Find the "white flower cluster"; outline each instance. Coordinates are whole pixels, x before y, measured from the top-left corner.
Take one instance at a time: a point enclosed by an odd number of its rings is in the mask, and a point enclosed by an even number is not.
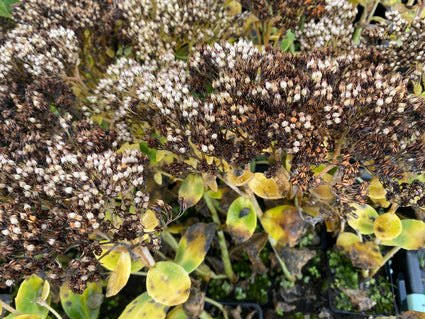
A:
[[[2,57],[0,65],[0,84],[8,79],[12,72],[19,70],[21,65],[29,74],[39,77],[57,77],[66,76],[69,66],[73,66],[78,64],[78,51],[77,40],[74,31],[60,27],[39,33],[34,33],[30,26],[18,26],[8,34],[8,39],[0,48],[0,54]]]
[[[352,5],[346,0],[326,0],[325,12],[321,19],[317,22],[313,20],[310,21],[305,24],[302,29],[297,29],[296,36],[300,41],[302,50],[307,51],[316,48],[332,47],[346,50],[351,44],[351,40],[354,30],[353,22],[357,14],[357,8]]]
[[[128,28],[123,31],[126,36],[137,44],[135,48],[137,52],[137,56],[143,60],[148,60],[153,57],[158,57],[168,50],[186,46],[190,47],[196,44],[206,43],[212,39],[221,39],[230,33],[236,32],[233,27],[234,18],[227,15],[222,0],[217,1],[203,0],[186,1],[170,0],[128,0],[118,2],[118,7],[121,11],[123,15],[129,22]]]

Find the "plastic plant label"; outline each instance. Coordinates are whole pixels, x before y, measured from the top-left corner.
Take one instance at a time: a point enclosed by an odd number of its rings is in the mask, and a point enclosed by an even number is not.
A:
[[[293,247],[300,241],[306,225],[305,221],[301,218],[298,210],[296,207],[289,205],[281,205],[267,210],[261,219],[262,224],[267,233],[282,246],[288,246]]]
[[[47,317],[49,310],[46,308],[37,304],[36,301],[42,296],[43,292],[44,282],[41,278],[36,275],[32,275],[21,283],[16,298],[15,297],[16,310],[22,313],[22,314],[35,315],[43,319]],[[49,304],[50,300],[49,299],[45,301]]]
[[[168,306],[172,306],[184,303],[188,299],[190,292],[191,282],[187,271],[181,266],[173,262],[163,261],[164,262],[159,262],[153,267],[149,269],[146,280],[147,290],[150,296],[157,302]]]
[[[81,295],[73,293],[69,288],[67,281],[60,287],[60,296],[61,304],[65,312],[70,319],[97,319],[99,314],[101,304],[103,300],[104,296],[102,293],[102,285],[96,282],[88,283],[87,287]]]
[[[193,206],[202,198],[204,190],[203,180],[201,176],[194,174],[189,174],[185,179],[180,187],[178,193],[179,197],[182,197],[187,209],[188,208]]]
[[[419,249],[425,247],[425,224],[423,221],[412,219],[404,219],[406,220],[401,220],[402,230],[400,234],[395,238],[391,240],[387,241],[381,241],[381,245],[397,246],[407,250],[414,250]]]
[[[166,313],[168,309],[168,306],[156,302],[145,292],[139,296],[127,305],[125,309],[118,319],[163,319],[166,317]]]
[[[266,178],[263,173],[255,173],[253,178],[248,183],[249,188],[258,196],[265,199],[279,199],[283,197],[281,193],[278,185],[275,180]]]
[[[395,238],[401,233],[402,229],[402,223],[400,219],[397,215],[390,213],[385,213],[379,216],[378,216],[374,223],[374,229],[375,235],[378,239],[383,240],[390,240]]]
[[[226,224],[233,238],[238,242],[243,242],[247,240],[251,237],[254,232],[257,225],[257,219],[254,207],[249,199],[244,197],[239,197],[233,201],[229,208],[227,215]]]
[[[196,269],[203,261],[208,250],[209,250],[211,242],[214,236],[215,231],[218,225],[214,223],[207,224],[203,223],[197,223],[186,230],[185,234],[183,236],[180,240],[178,249],[176,253],[175,262],[181,266],[189,273]]]
[[[349,213],[348,220],[348,224],[354,229],[362,234],[367,235],[372,234],[374,231],[373,225],[375,220],[378,216],[378,214],[374,208],[369,205],[365,204],[366,205],[361,205],[354,203],[350,203],[350,206],[355,209]]]
[[[131,257],[128,251],[121,252],[115,267],[108,281],[106,295],[106,297],[110,297],[116,295],[127,283],[130,276],[131,270]]]

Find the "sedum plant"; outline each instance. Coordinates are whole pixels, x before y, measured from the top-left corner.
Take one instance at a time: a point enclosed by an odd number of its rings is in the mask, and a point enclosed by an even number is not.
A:
[[[254,265],[267,239],[288,281],[295,281],[303,266],[315,254],[299,246],[307,226],[321,222],[338,237],[337,245],[367,277],[373,275],[397,250],[422,248],[425,229],[423,220],[400,217],[397,208],[411,206],[419,214],[424,208],[424,100],[418,96],[418,82],[423,75],[423,32],[422,12],[419,5],[413,17],[392,11],[373,28],[368,28],[377,7],[364,3],[360,26],[353,24],[357,11],[351,3],[339,0],[315,1],[132,1],[102,1],[90,0],[58,2],[24,0],[11,7],[14,24],[0,38],[0,233],[0,287],[12,287],[24,276],[10,317],[46,318],[49,311],[58,318],[62,316],[50,307],[50,285],[58,287],[63,310],[70,318],[97,318],[103,297],[102,278],[107,298],[118,295],[134,275],[146,275],[146,291],[129,303],[119,318],[209,317],[202,308],[190,308],[191,303],[203,304],[207,297],[197,291],[196,281],[226,278],[235,283],[239,279],[232,266],[230,245],[255,246],[248,255]],[[206,254],[212,244],[220,251],[223,273],[211,270]],[[204,216],[210,223],[196,221],[174,227],[170,223],[183,215]],[[166,255],[160,250],[161,239],[171,248]],[[266,165],[264,174],[255,168]],[[31,303],[20,296],[30,294]]]

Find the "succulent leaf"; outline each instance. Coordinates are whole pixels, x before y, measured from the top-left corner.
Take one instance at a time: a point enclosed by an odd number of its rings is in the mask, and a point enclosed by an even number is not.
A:
[[[155,302],[149,294],[145,292],[139,296],[127,305],[125,309],[118,319],[163,319],[166,317],[166,313],[169,307],[165,305]]]
[[[180,187],[178,193],[179,197],[182,197],[185,204],[187,208],[194,206],[198,201],[202,198],[204,190],[204,185],[202,177],[198,175],[194,174],[189,174],[185,179]]]
[[[68,286],[68,282],[65,282],[60,289],[60,298],[62,306],[65,312],[70,319],[94,319],[98,318],[100,307],[104,297],[102,293],[102,284],[94,282],[92,283],[88,283],[87,287],[82,295],[75,294],[70,290]]]
[[[249,199],[244,197],[239,197],[233,201],[229,208],[227,215],[226,224],[232,236],[235,240],[239,242],[243,242],[247,240],[251,237],[255,230],[257,223],[257,219],[254,207]]]

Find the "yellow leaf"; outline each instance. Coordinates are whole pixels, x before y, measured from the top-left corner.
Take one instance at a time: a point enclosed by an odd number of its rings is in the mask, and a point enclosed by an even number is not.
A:
[[[36,315],[26,314],[22,314],[24,315],[20,315],[13,318],[18,319],[40,319],[42,318]]]
[[[360,242],[360,238],[356,235],[352,233],[348,232],[343,232],[339,234],[336,244],[336,246],[343,248],[343,251],[348,254],[351,248],[354,243]]]
[[[50,285],[48,281],[46,279],[44,282],[41,297],[40,295],[41,300],[46,301],[49,295],[50,291]]]
[[[365,204],[366,205],[361,205],[353,203],[348,204],[354,209],[349,214],[348,219],[348,223],[353,229],[357,230],[362,234],[368,235],[374,232],[373,226],[374,222],[378,215],[374,208],[369,205]]]
[[[156,214],[153,210],[149,209],[147,210],[146,210],[142,217],[142,222],[144,229],[145,232],[150,232],[154,231],[155,227],[159,225],[159,221]]]
[[[115,295],[126,285],[131,273],[131,259],[130,255],[128,251],[121,252],[114,270],[109,279],[108,282],[106,294],[106,297],[110,297]]]
[[[169,307],[165,305],[155,302],[146,292],[141,295],[128,304],[123,312],[118,319],[164,319],[167,311]]]
[[[374,225],[374,232],[376,237],[381,240],[390,240],[395,238],[401,233],[402,229],[402,223],[400,219],[396,214],[390,213],[384,213],[376,218]]]
[[[157,302],[168,306],[172,306],[184,303],[189,297],[191,282],[187,272],[183,267],[175,263],[166,261],[157,262],[155,266],[149,269],[146,279],[146,283],[148,294]]]
[[[102,255],[98,258],[102,257],[100,260],[101,265],[105,268],[111,271],[113,271],[114,270],[122,252],[126,250],[124,247],[124,249],[120,249],[117,247],[113,248],[113,244],[106,244],[106,245],[101,243],[102,251]],[[131,265],[131,273],[136,272],[143,268],[146,265],[140,260],[138,260],[134,262],[132,260]],[[109,251],[110,249],[113,249],[110,253]],[[108,254],[105,256],[103,255]]]
[[[226,174],[226,178],[229,183],[235,186],[242,186],[249,182],[253,177],[254,179],[254,173],[250,172],[249,170],[235,169],[233,170],[229,170]]]
[[[248,183],[249,188],[258,196],[262,198],[269,199],[279,199],[283,197],[276,182],[272,179],[267,179],[263,173],[255,173],[253,178]]]
[[[351,246],[350,253],[349,251],[349,256],[352,262],[353,266],[358,267],[364,269],[373,269],[381,267],[383,262],[383,258],[380,252],[379,247],[376,243],[372,242],[354,242]]]
[[[154,179],[155,181],[158,185],[162,185],[162,175],[161,171],[156,171],[154,175]]]
[[[177,252],[176,253],[175,262],[180,265],[189,273],[196,269],[203,261],[208,250],[215,233],[216,227],[217,229],[217,224],[213,223],[206,224],[204,223],[197,223],[186,230],[185,234],[183,236],[180,240]]]

